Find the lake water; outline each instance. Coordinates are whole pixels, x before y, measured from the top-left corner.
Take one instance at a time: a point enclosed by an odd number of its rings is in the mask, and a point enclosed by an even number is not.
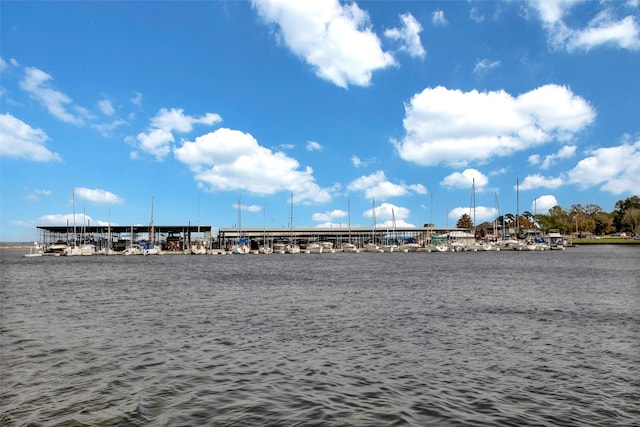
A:
[[[2,250],[0,379],[1,425],[85,426],[302,425],[340,426],[425,425],[508,425],[637,426],[640,419],[640,247],[601,246],[572,248],[562,252],[515,252],[208,256],[166,255],[151,257],[21,257],[25,250]]]

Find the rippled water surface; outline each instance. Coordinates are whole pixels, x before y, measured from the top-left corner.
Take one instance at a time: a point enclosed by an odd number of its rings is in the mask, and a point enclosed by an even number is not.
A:
[[[208,256],[163,255],[154,257],[21,257],[25,251],[2,250],[0,379],[1,425],[321,425],[325,426],[434,425],[638,425],[640,414],[640,247],[577,247],[561,252],[437,253]]]

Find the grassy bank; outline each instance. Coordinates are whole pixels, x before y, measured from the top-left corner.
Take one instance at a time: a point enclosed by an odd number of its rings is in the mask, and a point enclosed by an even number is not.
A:
[[[612,244],[637,245],[640,245],[640,240],[635,240],[632,238],[610,238],[605,237],[598,239],[591,238],[577,239],[570,239],[574,244],[579,245],[589,245]]]

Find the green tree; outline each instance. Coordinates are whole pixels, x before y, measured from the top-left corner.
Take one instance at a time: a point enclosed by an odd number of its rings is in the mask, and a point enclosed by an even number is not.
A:
[[[469,229],[473,228],[473,223],[469,215],[465,213],[459,219],[456,224],[456,227],[459,228]]]
[[[551,221],[553,225],[551,228],[555,228],[560,230],[564,234],[568,233],[571,229],[569,221],[568,213],[563,209],[559,206],[555,206],[549,209],[549,216],[551,217]]]
[[[612,233],[615,230],[613,222],[613,215],[605,212],[599,212],[594,215],[595,222],[596,226],[595,229],[595,233],[599,235],[608,234]]]
[[[626,210],[623,219],[623,224],[627,229],[635,234],[640,233],[640,208],[631,208]]]
[[[523,228],[534,228],[535,226],[534,215],[529,211],[524,211],[519,217],[518,222],[520,227]]]
[[[554,222],[553,218],[549,215],[543,214],[536,214],[534,218],[535,222],[544,230],[545,230],[556,228],[560,228]]]
[[[624,200],[620,200],[616,202],[614,211],[612,213],[614,226],[617,231],[633,231],[629,228],[629,225],[624,222],[625,215],[628,210],[636,208],[640,208],[640,198],[636,195],[635,195]]]

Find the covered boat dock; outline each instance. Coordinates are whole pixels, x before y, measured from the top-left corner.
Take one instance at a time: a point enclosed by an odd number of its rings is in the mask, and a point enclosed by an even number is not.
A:
[[[350,242],[360,247],[369,242],[382,243],[395,240],[400,241],[412,239],[422,246],[427,245],[433,235],[440,235],[455,231],[469,231],[465,229],[442,227],[398,227],[394,229],[388,228],[359,227],[355,228],[332,227],[328,228],[308,227],[290,229],[282,228],[244,228],[240,230],[236,228],[219,228],[217,243],[220,247],[230,246],[241,237],[250,241],[269,245],[275,242],[282,241],[286,242],[293,241],[298,244],[303,245],[308,242],[331,242],[335,248],[339,248],[343,242]]]
[[[97,249],[106,248],[111,248],[117,251],[122,250],[133,242],[146,241],[160,242],[163,250],[181,250],[189,246],[192,241],[199,240],[212,242],[211,225],[187,225],[173,226],[153,225],[153,237],[150,225],[136,225],[122,226],[116,225],[62,226],[43,225],[37,227],[40,241],[46,245],[61,242],[69,243],[90,242],[95,245]]]

